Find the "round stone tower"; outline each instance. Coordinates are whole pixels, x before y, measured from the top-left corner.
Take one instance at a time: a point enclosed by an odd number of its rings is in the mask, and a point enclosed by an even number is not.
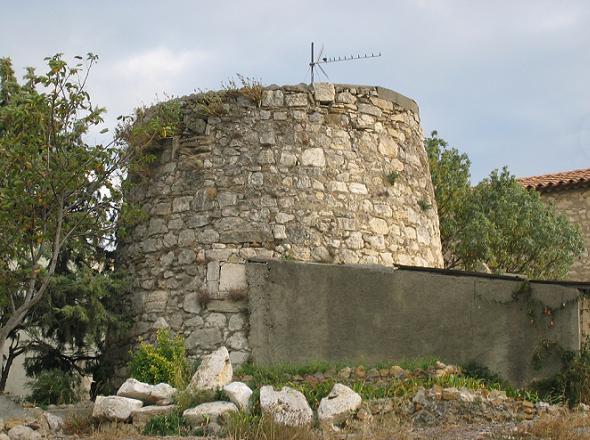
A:
[[[146,337],[159,327],[168,327],[184,336],[189,354],[197,356],[225,344],[236,364],[248,359],[247,285],[244,262],[250,258],[278,258],[327,263],[442,266],[438,218],[416,102],[381,87],[322,84],[265,88],[257,99],[238,93],[219,94],[216,110],[205,112],[199,94],[182,98],[184,135],[160,146],[160,152],[147,180],[132,186],[127,198],[142,207],[147,216],[120,245],[121,262],[137,281],[133,296],[134,326],[132,337]]]

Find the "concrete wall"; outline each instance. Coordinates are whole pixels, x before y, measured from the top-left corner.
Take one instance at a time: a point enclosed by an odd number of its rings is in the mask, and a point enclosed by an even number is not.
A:
[[[522,385],[558,369],[559,362],[554,358],[543,372],[535,371],[531,365],[532,356],[540,341],[545,338],[555,341],[567,349],[579,349],[578,289],[572,287],[533,283],[530,299],[521,295],[516,301],[512,294],[522,286],[522,281],[495,277],[461,276],[423,271],[377,267],[301,263],[281,261],[247,263],[250,309],[250,327],[249,342],[254,363],[303,362],[313,360],[354,361],[372,363],[384,360],[397,360],[433,355],[447,362],[461,363],[473,360],[490,368],[516,385]],[[552,316],[543,314],[545,306],[554,309]]]

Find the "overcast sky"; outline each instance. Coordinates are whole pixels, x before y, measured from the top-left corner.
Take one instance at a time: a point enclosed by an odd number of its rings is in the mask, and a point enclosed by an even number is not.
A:
[[[10,56],[19,74],[26,65],[41,66],[43,57],[62,51],[70,58],[91,51],[101,57],[90,78],[93,100],[108,109],[110,126],[118,114],[128,113],[140,103],[148,104],[167,94],[184,95],[199,89],[217,89],[222,81],[238,73],[261,79],[264,84],[290,84],[310,81],[307,75],[310,42],[325,46],[327,56],[381,51],[383,57],[361,62],[339,63],[326,66],[331,82],[383,85],[418,101],[425,133],[435,129],[452,145],[470,154],[474,182],[479,180],[495,168],[507,165],[514,174],[521,176],[590,167],[590,1],[433,0],[347,1],[271,0],[229,1],[124,1],[16,1],[0,0],[0,56]]]

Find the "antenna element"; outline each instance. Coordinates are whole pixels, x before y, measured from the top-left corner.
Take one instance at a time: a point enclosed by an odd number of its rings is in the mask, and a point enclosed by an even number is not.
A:
[[[322,59],[323,51],[323,45],[319,54],[316,59],[314,52],[314,41],[311,44],[311,58],[309,63],[311,74],[311,84],[315,83],[314,82],[314,70],[316,65],[324,75],[328,78],[328,76],[324,69],[322,68],[321,64],[325,64],[337,62],[357,60],[362,60],[372,58],[381,57],[381,51],[377,54],[371,53],[370,55],[364,54],[362,57],[360,54],[341,57],[330,57],[332,58],[324,57]]]

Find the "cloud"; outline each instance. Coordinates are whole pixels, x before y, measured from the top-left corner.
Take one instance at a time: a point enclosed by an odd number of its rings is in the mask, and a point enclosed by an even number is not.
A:
[[[139,96],[153,96],[156,92],[171,91],[178,80],[188,75],[193,70],[211,60],[212,56],[207,51],[189,50],[179,50],[175,51],[166,47],[157,47],[127,57],[114,63],[113,74],[121,81],[126,82],[136,91]]]

